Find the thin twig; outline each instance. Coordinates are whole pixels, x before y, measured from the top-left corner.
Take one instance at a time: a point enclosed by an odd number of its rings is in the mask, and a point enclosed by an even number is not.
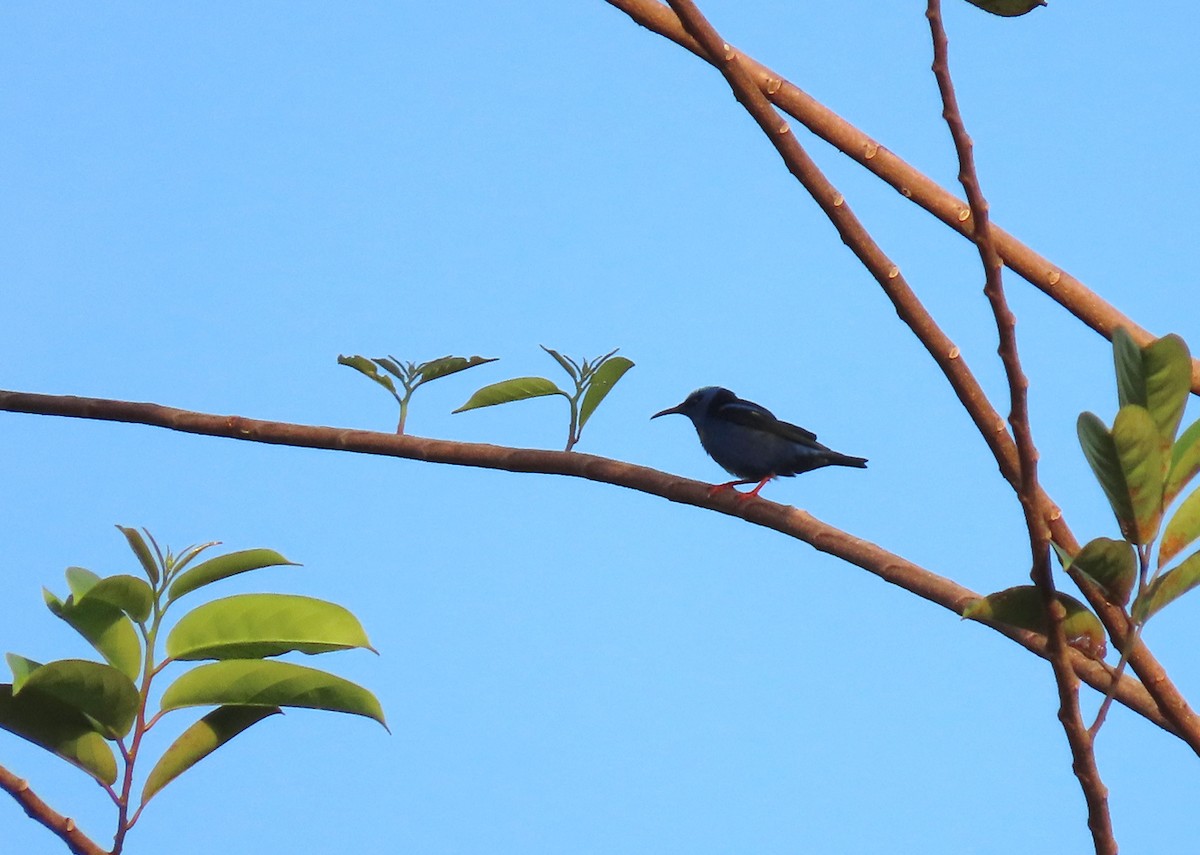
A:
[[[973,146],[958,105],[948,61],[948,40],[942,20],[940,0],[927,0],[927,17],[931,32],[934,57],[932,66],[943,105],[943,114],[954,143],[959,164],[959,178],[967,197],[974,223],[974,238],[985,272],[985,293],[994,314],[999,338],[998,351],[1004,366],[1011,405],[1009,420],[1017,448],[1022,473],[1018,492],[1030,541],[1032,564],[1031,577],[1042,594],[1049,619],[1049,656],[1059,694],[1059,717],[1072,753],[1074,770],[1088,806],[1088,823],[1097,855],[1116,855],[1117,845],[1112,827],[1106,788],[1101,779],[1095,757],[1092,735],[1083,720],[1078,697],[1078,680],[1068,662],[1068,649],[1062,624],[1067,613],[1057,598],[1050,560],[1050,534],[1040,502],[1037,472],[1038,453],[1033,438],[1028,407],[1028,381],[1020,362],[1016,332],[1016,318],[1009,307],[1003,287],[1002,262],[992,239],[986,199],[979,182],[973,155]]]
[[[768,94],[783,91],[780,77],[768,78],[761,88],[749,71],[757,66],[713,33],[705,39],[695,38],[676,11],[665,10],[654,0],[650,0],[651,7],[657,7],[682,27],[688,47],[723,73],[737,97],[779,152],[789,170],[808,191],[834,225],[842,239],[879,283],[901,317],[935,360],[995,457],[1002,474],[1015,491],[1020,487],[1021,469],[1015,442],[951,339],[942,331],[895,266],[858,221],[840,193],[824,176],[768,101]],[[1077,571],[1069,568],[1068,572],[1097,613],[1117,647],[1128,650],[1131,667],[1191,749],[1200,755],[1200,719],[1195,714],[1141,639],[1130,638],[1131,627],[1123,610],[1107,601],[1101,589]],[[1039,486],[1039,499],[1055,542],[1073,555],[1080,547],[1057,506]],[[958,221],[970,220],[970,209],[960,204]],[[631,1],[621,0],[621,9]]]
[[[584,453],[515,448],[366,431],[275,422],[194,412],[155,404],[69,396],[56,396],[0,390],[0,411],[140,424],[194,434],[293,447],[317,448],[515,472],[569,476],[619,486],[736,517],[802,541],[823,552],[849,562],[890,583],[958,614],[979,594],[884,549],[820,521],[802,510],[765,500],[741,501],[729,495],[709,496],[709,484],[674,476],[651,468]],[[1143,686],[1131,677],[1121,681],[1116,694],[1122,704],[1168,732],[1178,734]],[[1103,694],[1113,682],[1107,666],[1071,650],[1071,665],[1082,680]],[[1044,659],[1047,654],[1045,636],[989,622],[990,627]]]
[[[959,233],[969,238],[974,234],[968,205],[776,72],[742,53],[739,58],[756,86],[772,102],[816,135],[855,161]],[[1083,323],[1110,339],[1116,327],[1125,327],[1140,346],[1148,343],[1155,337],[1085,285],[999,227],[992,228],[997,251],[1012,270],[1052,298]],[[642,26],[674,42],[719,68],[722,60],[711,57],[687,31],[676,14],[659,0],[604,0]],[[1192,361],[1192,391],[1200,396],[1200,358]]]
[[[94,842],[77,827],[73,820],[60,814],[54,810],[32,791],[27,781],[18,777],[0,765],[0,788],[9,793],[20,805],[27,815],[44,826],[61,839],[74,855],[110,855],[107,851]]]

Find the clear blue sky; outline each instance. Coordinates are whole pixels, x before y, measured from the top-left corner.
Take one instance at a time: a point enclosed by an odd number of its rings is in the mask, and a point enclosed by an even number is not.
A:
[[[558,399],[450,416],[479,384],[557,370],[538,344],[589,357],[619,346],[637,364],[588,426],[580,448],[709,481],[722,478],[684,419],[647,420],[700,385],[723,384],[872,462],[866,471],[826,470],[772,484],[765,492],[983,592],[1023,582],[1029,565],[1019,509],[939,373],[711,69],[602,3],[201,3],[9,4],[0,15],[0,387],[137,400],[269,419],[390,430],[396,416],[387,394],[335,362],[339,352],[411,358],[480,353],[502,361],[419,390],[408,426],[417,435],[561,448],[566,414]],[[732,519],[604,485],[191,437],[143,427],[0,414],[0,648],[40,659],[85,655],[83,643],[41,607],[41,585],[62,592],[67,565],[109,573],[133,569],[115,523],[146,526],[173,547],[219,538],[231,549],[269,545],[305,566],[227,583],[220,593],[277,588],[333,599],[357,612],[382,656],[350,652],[315,661],[377,691],[393,734],[364,719],[298,711],[266,722],[181,778],[155,800],[131,836],[131,853],[927,853],[1085,852],[1089,844],[1048,666],[994,634],[786,538]],[[1003,20],[946,0],[953,68],[995,219],[1157,333],[1179,331],[1200,351],[1195,265],[1197,11],[1193,5],[1057,1],[1023,19]],[[722,2],[702,4],[722,33],[949,187],[957,171],[933,84],[924,3]],[[1078,412],[1115,413],[1108,344],[1011,274],[1045,482],[1081,538],[1116,532],[1073,436]],[[1007,410],[977,259],[972,247],[821,143],[809,147]],[[1183,744],[1118,708],[1098,750],[1123,852],[1194,853],[1196,762]],[[111,840],[112,805],[83,774],[3,733],[0,760],[103,844]],[[1158,617],[1146,636],[1192,701],[1200,700],[1196,596]],[[2,851],[34,855],[66,850],[7,798],[0,799]],[[192,718],[165,718],[158,749]]]

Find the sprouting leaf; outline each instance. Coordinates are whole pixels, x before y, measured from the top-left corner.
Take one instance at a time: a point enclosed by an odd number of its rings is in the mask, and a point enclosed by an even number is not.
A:
[[[174,601],[186,594],[208,584],[242,573],[271,566],[301,566],[290,561],[274,550],[258,548],[233,552],[210,559],[197,565],[178,576],[170,586],[168,593],[169,600]]]
[[[1200,420],[1196,420],[1174,444],[1164,492],[1164,504],[1169,504],[1187,485],[1200,470]]]
[[[0,727],[52,753],[81,769],[102,783],[112,785],[117,779],[117,769],[113,751],[82,713],[53,697],[37,691],[24,691],[14,696],[12,684],[0,684]]]
[[[424,363],[418,367],[419,383],[424,383],[487,363],[498,361],[497,358],[486,358],[478,356],[473,356],[468,358],[452,356],[448,356]]]
[[[633,367],[634,363],[625,357],[612,357],[600,365],[591,377],[589,385],[582,402],[579,415],[579,428],[582,429],[594,411],[628,370]]]
[[[1144,622],[1168,604],[1200,584],[1200,551],[1188,557],[1175,568],[1159,577],[1150,584],[1142,595],[1135,599],[1132,615],[1136,621]]]
[[[1163,479],[1166,470],[1162,458],[1163,447],[1153,419],[1145,408],[1130,404],[1119,411],[1113,425],[1112,437],[1128,490],[1136,531],[1136,538],[1129,538],[1136,543],[1143,544],[1151,542],[1157,535],[1162,509]]]
[[[138,690],[129,678],[113,667],[88,660],[68,659],[50,662],[32,671],[23,682],[14,682],[14,692],[19,696],[29,690],[52,696],[88,717],[99,733],[107,738],[116,739],[125,736],[132,726],[139,704]]]
[[[282,712],[278,707],[255,707],[221,706],[205,715],[181,734],[167,749],[150,772],[143,788],[141,800],[143,805],[178,776],[236,736],[263,719]]]
[[[1200,536],[1200,490],[1196,490],[1184,500],[1166,525],[1159,544],[1158,567],[1162,567]]]
[[[475,392],[465,404],[452,412],[458,413],[474,409],[538,397],[552,395],[567,395],[551,381],[541,377],[522,377],[508,380],[486,386]]]
[[[999,16],[1010,17],[1021,16],[1040,6],[1046,6],[1046,0],[968,0],[972,5]]]
[[[373,694],[361,686],[326,672],[282,661],[253,659],[249,660],[226,660],[196,667],[181,676],[166,689],[161,700],[161,709],[165,711],[200,705],[225,705],[271,707],[296,707],[357,714],[371,718],[386,726],[382,708]]]
[[[134,576],[121,574],[103,578],[81,595],[76,595],[78,605],[91,602],[103,602],[121,610],[135,621],[142,622],[149,617],[153,601],[153,591],[146,582]]]
[[[242,594],[213,601],[198,607],[180,619],[168,636],[166,646],[168,655],[178,660],[221,659],[246,659],[275,656],[294,651],[311,654],[356,648],[372,649],[362,626],[353,614],[340,605],[304,596],[277,594]]]
[[[1079,551],[1070,565],[1071,569],[1079,570],[1101,587],[1110,601],[1119,605],[1125,605],[1129,600],[1137,575],[1137,561],[1132,544],[1127,541],[1101,537],[1092,540]]]
[[[59,604],[55,614],[79,633],[104,657],[107,662],[131,680],[136,679],[140,672],[142,649],[138,634],[128,616],[120,609],[102,600],[90,597],[90,593],[77,603],[71,598]]]
[[[1113,510],[1123,535],[1136,542],[1137,529],[1129,491],[1113,437],[1101,420],[1089,411],[1078,416],[1077,429],[1082,449]]]
[[[374,358],[370,360],[372,362],[383,368],[398,379],[403,383],[407,381],[412,373],[411,364],[407,366],[402,365],[399,360],[392,357]]]
[[[1049,627],[1041,592],[1035,586],[1017,586],[969,602],[963,610],[963,617],[978,620],[991,621],[1048,635]],[[1104,629],[1098,618],[1076,599],[1058,592],[1055,596],[1067,612],[1062,626],[1067,643],[1091,658],[1102,659],[1106,649]]]
[[[579,381],[581,375],[579,366],[574,363],[574,361],[564,356],[554,349],[548,348],[543,345],[538,345],[553,358],[573,380]]]
[[[188,564],[203,552],[212,547],[220,544],[220,541],[212,541],[204,543],[190,546],[183,550],[178,557],[174,559],[171,566],[173,573],[177,574],[183,570]]]
[[[136,529],[118,525],[117,527],[126,538],[131,549],[137,557],[152,585],[157,585],[159,580],[159,567],[141,535]]]
[[[339,355],[337,359],[338,363],[353,368],[372,380],[390,391],[393,396],[399,397],[395,384],[391,378],[380,373],[374,362],[360,355],[353,355],[349,356]]]

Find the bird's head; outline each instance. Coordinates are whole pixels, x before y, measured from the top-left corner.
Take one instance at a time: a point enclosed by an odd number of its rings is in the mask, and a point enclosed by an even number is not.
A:
[[[670,414],[681,414],[686,416],[695,423],[699,420],[703,420],[714,408],[730,401],[736,400],[736,396],[728,390],[721,387],[711,386],[698,389],[690,394],[684,401],[679,404],[656,413],[651,419]]]

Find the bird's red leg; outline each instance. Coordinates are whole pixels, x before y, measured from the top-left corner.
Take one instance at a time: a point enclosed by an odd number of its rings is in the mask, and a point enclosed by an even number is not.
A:
[[[735,488],[736,486],[755,483],[755,479],[746,479],[742,480],[737,480],[711,486],[707,492],[710,498],[722,492]],[[738,494],[740,498],[743,494],[735,490]],[[756,489],[761,489],[762,484],[759,485]]]
[[[770,475],[763,479],[750,491],[743,493],[739,493],[738,499],[744,501],[752,497],[757,497],[761,489],[776,476]],[[747,481],[746,483],[752,483],[752,481]]]

